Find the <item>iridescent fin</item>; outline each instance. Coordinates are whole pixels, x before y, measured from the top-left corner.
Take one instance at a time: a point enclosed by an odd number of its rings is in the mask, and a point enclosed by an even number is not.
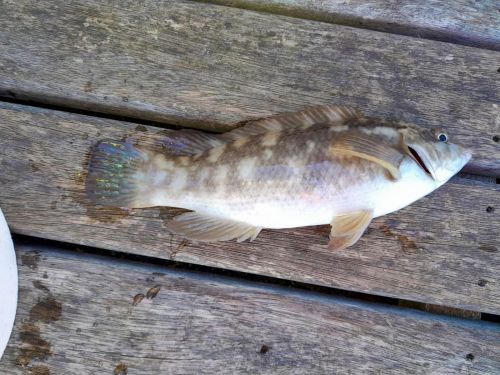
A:
[[[233,239],[237,239],[237,243],[249,239],[253,241],[263,228],[252,226],[248,224],[231,220],[218,218],[194,212],[188,212],[175,217],[167,225],[167,229],[172,232],[183,236],[189,239],[201,241],[224,241]]]
[[[370,223],[373,217],[373,211],[359,211],[347,214],[336,216],[332,219],[331,223],[332,229],[331,227],[330,240],[328,246],[328,248],[335,251],[344,249],[356,243],[362,235]]]
[[[360,133],[346,132],[345,134],[338,136],[330,147],[331,152],[338,154],[345,154],[354,156],[368,160],[376,163],[387,169],[393,179],[398,180],[400,176],[399,166],[405,156],[403,153],[392,147],[382,142],[372,135]]]
[[[150,168],[151,155],[149,152],[140,150],[130,143],[118,141],[104,140],[97,143],[92,150],[86,182],[86,188],[87,196],[95,203],[106,206],[127,207],[131,208],[147,206],[149,176],[147,172]]]
[[[273,132],[296,128],[302,129],[306,129],[312,125],[319,124],[340,125],[348,119],[363,117],[361,113],[349,107],[332,105],[321,105],[308,108],[299,112],[285,113],[256,120],[251,120],[241,127],[226,133],[222,134],[222,138],[232,141],[241,138],[269,132]]]

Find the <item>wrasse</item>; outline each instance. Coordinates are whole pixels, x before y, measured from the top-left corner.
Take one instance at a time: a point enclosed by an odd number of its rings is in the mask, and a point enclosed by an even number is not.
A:
[[[162,141],[161,149],[145,147],[133,142],[100,141],[94,148],[90,162],[86,188],[89,197],[99,205],[134,208],[169,206],[192,210],[176,217],[166,225],[169,230],[193,240],[210,241],[255,239],[263,228],[287,228],[325,224],[331,224],[329,247],[334,250],[343,249],[357,242],[373,218],[401,209],[438,188],[460,170],[471,158],[470,151],[451,141],[444,131],[424,129],[407,123],[370,118],[351,108],[329,105],[312,107],[300,112],[283,114],[251,122],[230,132],[217,135],[191,130],[174,131]]]

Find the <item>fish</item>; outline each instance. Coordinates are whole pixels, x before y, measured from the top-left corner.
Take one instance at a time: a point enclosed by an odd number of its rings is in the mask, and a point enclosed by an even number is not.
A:
[[[127,208],[141,208],[163,206],[182,208],[191,211],[178,215],[165,225],[168,231],[192,240],[203,241],[254,241],[263,228],[279,229],[331,224],[328,248],[334,251],[344,249],[356,243],[374,218],[402,209],[440,187],[467,164],[472,155],[471,151],[451,139],[444,130],[424,128],[402,121],[370,117],[351,107],[332,105],[322,105],[307,108],[299,112],[285,113],[251,121],[229,132],[218,134],[186,129],[168,132],[148,142],[103,140],[95,145],[91,154],[86,186],[87,195],[95,204]]]

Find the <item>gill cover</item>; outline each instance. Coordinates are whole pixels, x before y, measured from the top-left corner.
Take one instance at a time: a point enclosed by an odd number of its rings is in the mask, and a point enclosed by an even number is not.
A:
[[[458,144],[451,143],[448,136],[445,132],[426,129],[417,129],[409,127],[402,130],[404,147],[409,156],[413,158],[418,165],[439,184],[444,183],[461,169],[470,160],[471,156],[470,151]]]

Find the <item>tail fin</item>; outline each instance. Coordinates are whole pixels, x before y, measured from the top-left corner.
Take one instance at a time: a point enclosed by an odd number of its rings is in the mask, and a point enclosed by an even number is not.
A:
[[[104,140],[97,143],[93,148],[89,165],[89,172],[87,177],[86,186],[87,195],[91,200],[97,204],[108,206],[125,207],[142,207],[147,206],[147,198],[141,188],[144,184],[144,179],[150,159],[148,154],[138,149],[131,144],[126,142]]]

